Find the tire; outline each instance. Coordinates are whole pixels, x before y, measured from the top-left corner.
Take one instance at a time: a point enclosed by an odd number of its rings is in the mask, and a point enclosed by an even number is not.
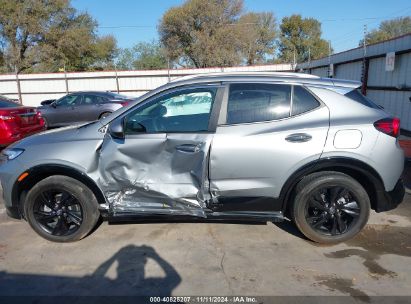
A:
[[[99,119],[102,119],[106,117],[112,113],[113,112],[102,112],[104,113],[100,114]]]
[[[353,237],[362,230],[368,221],[370,210],[370,201],[367,193],[361,184],[346,174],[335,172],[318,172],[310,175],[306,177],[297,184],[291,212],[292,217],[299,230],[309,239],[315,242],[326,244],[333,244],[345,241]]]
[[[48,122],[46,118],[45,117],[41,117],[43,118],[45,130],[48,130],[49,128]]]
[[[100,216],[98,209],[98,202],[92,191],[82,183],[70,177],[59,175],[55,175],[44,179],[37,183],[27,194],[24,205],[24,212],[27,220],[34,231],[47,240],[55,242],[71,242],[79,240],[88,235],[95,226]]]

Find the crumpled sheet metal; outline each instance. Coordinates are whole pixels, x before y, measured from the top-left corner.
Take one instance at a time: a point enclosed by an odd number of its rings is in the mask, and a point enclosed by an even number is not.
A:
[[[209,199],[208,182],[208,155],[212,137],[208,134],[151,134],[146,134],[139,139],[128,139],[124,142],[106,138],[101,148],[99,156],[99,175],[98,182],[109,204],[109,210],[115,215],[120,213],[127,214],[161,214],[188,215],[202,217],[206,217],[204,211],[205,201]],[[198,146],[198,151],[193,153],[183,152],[175,148],[183,144],[192,144]]]

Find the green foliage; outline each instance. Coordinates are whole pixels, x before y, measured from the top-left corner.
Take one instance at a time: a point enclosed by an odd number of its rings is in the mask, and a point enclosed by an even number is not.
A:
[[[163,16],[159,27],[159,31],[161,42],[165,47],[169,58],[184,63],[192,64],[197,67],[224,66],[236,65],[242,62],[240,53],[241,45],[238,38],[239,37],[236,26],[243,8],[243,0],[211,0],[207,1],[199,0],[188,0],[183,5],[169,9]]]
[[[0,45],[2,46],[4,60],[1,68],[8,72],[55,72],[65,66],[67,71],[79,71],[104,68],[111,65],[116,49],[116,40],[111,36],[99,38],[95,33],[97,24],[91,16],[86,13],[78,13],[67,0],[24,0],[20,1],[10,0],[0,0]]]
[[[249,13],[240,17],[238,27],[240,46],[241,44],[241,52],[246,61],[247,65],[252,65],[258,63],[264,63],[267,58],[267,55],[274,55],[275,49],[275,41],[277,32],[276,27],[276,20],[274,14],[270,12],[265,12],[261,13]]]
[[[317,20],[313,18],[302,18],[301,15],[291,15],[293,16],[283,18],[280,27],[280,39],[279,43],[280,59],[284,62],[293,62],[294,58],[294,50],[295,52],[297,62],[303,62],[308,61],[310,52],[311,59],[317,59],[328,55],[328,42],[321,38],[321,23]]]
[[[124,49],[120,51],[117,62],[117,68],[124,70],[131,70],[135,69],[139,70],[160,69],[167,68],[167,59],[166,55],[165,50],[160,47],[159,43],[154,41],[150,43],[145,42],[141,42],[137,44],[133,47]]]
[[[411,33],[411,17],[400,17],[391,20],[387,20],[380,23],[379,28],[371,31],[366,35],[366,44],[370,44],[379,42],[399,36],[409,33]],[[359,43],[360,46],[364,44],[362,39]]]

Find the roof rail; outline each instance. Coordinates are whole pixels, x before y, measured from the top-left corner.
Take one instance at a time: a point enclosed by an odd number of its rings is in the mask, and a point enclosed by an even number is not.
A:
[[[179,77],[170,81],[171,82],[181,81],[188,80],[196,78],[210,77],[241,76],[249,76],[282,77],[306,78],[314,79],[317,78],[321,78],[318,76],[304,73],[284,72],[271,72],[249,71],[251,72],[243,71],[239,71],[237,72],[232,72],[202,73],[191,75]]]

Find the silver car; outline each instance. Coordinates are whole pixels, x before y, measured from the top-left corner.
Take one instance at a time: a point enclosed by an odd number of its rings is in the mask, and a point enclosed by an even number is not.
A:
[[[366,225],[371,208],[378,212],[394,209],[403,200],[404,188],[400,178],[404,164],[404,156],[397,139],[400,128],[399,120],[390,116],[359,92],[360,83],[293,73],[221,73],[187,77],[171,82],[148,93],[132,104],[97,122],[59,129],[26,138],[3,151],[0,169],[0,176],[5,206],[11,216],[26,219],[37,233],[48,240],[62,242],[80,240],[91,231],[101,216],[113,221],[147,218],[161,219],[278,221],[290,218],[307,238],[320,243],[337,243],[351,238]]]
[[[38,107],[37,109],[41,114],[46,124],[47,128],[61,127],[75,124],[93,121],[106,117],[120,108],[127,105],[134,100],[129,97],[123,95],[110,92],[86,91],[68,94],[56,100],[48,100],[41,102],[42,106]]]

